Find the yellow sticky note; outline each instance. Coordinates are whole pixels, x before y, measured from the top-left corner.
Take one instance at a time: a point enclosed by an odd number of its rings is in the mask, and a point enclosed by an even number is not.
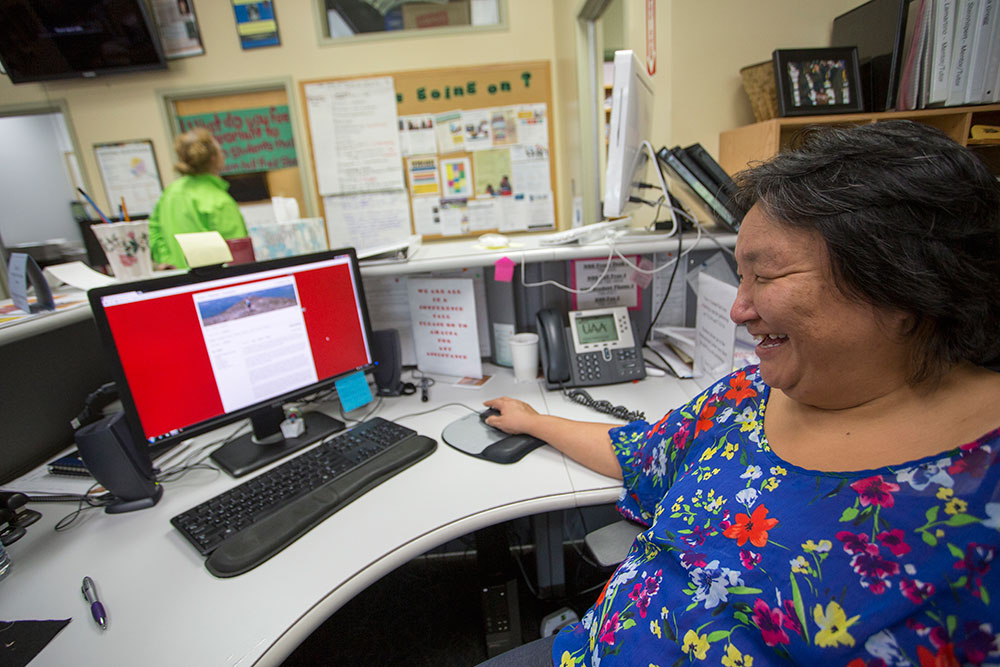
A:
[[[233,260],[230,249],[221,235],[218,231],[175,234],[175,237],[190,267],[210,266],[229,262]]]

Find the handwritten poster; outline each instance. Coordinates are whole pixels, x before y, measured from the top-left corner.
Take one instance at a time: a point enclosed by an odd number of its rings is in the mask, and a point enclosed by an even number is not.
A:
[[[223,174],[236,174],[266,171],[297,166],[297,159],[288,105],[275,106],[179,116],[178,120],[182,133],[201,126],[208,129],[219,143],[225,155]]]
[[[413,332],[417,366],[422,371],[453,376],[482,378],[482,370],[473,279],[428,279],[410,278],[408,285],[411,324]]]
[[[317,180],[321,196],[406,188],[401,168],[402,161],[395,93],[391,77],[379,77],[306,85],[305,90]]]

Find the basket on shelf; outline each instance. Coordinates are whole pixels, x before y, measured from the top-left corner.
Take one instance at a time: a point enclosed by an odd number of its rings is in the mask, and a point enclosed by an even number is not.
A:
[[[779,115],[776,86],[774,78],[774,66],[771,59],[763,62],[746,66],[740,69],[743,86],[749,98],[756,121],[763,121],[775,118]]]

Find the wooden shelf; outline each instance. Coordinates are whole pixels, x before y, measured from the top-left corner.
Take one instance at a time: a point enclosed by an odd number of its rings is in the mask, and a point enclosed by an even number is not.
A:
[[[1000,124],[1000,104],[964,107],[950,107],[902,112],[889,112],[776,118],[722,132],[720,136],[720,164],[728,173],[733,174],[745,168],[750,162],[769,158],[788,145],[795,134],[804,127],[815,125],[860,124],[892,119],[907,119],[932,125],[944,132],[961,144],[982,151],[985,159],[997,173],[996,160],[992,153],[996,152],[997,141],[969,140],[971,124]]]

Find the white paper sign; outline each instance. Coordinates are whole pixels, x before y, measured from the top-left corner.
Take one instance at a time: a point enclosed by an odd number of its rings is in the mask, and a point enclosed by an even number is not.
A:
[[[706,388],[718,379],[732,372],[734,363],[734,351],[736,331],[736,325],[729,317],[729,312],[737,294],[737,288],[710,275],[703,271],[698,276],[698,298],[696,322],[696,345],[694,361],[694,376],[700,387]]]
[[[620,259],[616,258],[612,260],[610,268],[605,272],[608,262],[607,258],[571,260],[571,271],[574,289],[586,289],[597,283],[597,287],[588,292],[573,295],[574,310],[620,306],[634,308],[639,305],[639,288],[631,279],[633,270]],[[637,265],[639,256],[632,256],[628,259]]]
[[[482,373],[473,280],[469,279],[423,279],[411,278],[408,282],[411,326],[413,330],[417,367],[422,371],[454,376],[482,377]]]

